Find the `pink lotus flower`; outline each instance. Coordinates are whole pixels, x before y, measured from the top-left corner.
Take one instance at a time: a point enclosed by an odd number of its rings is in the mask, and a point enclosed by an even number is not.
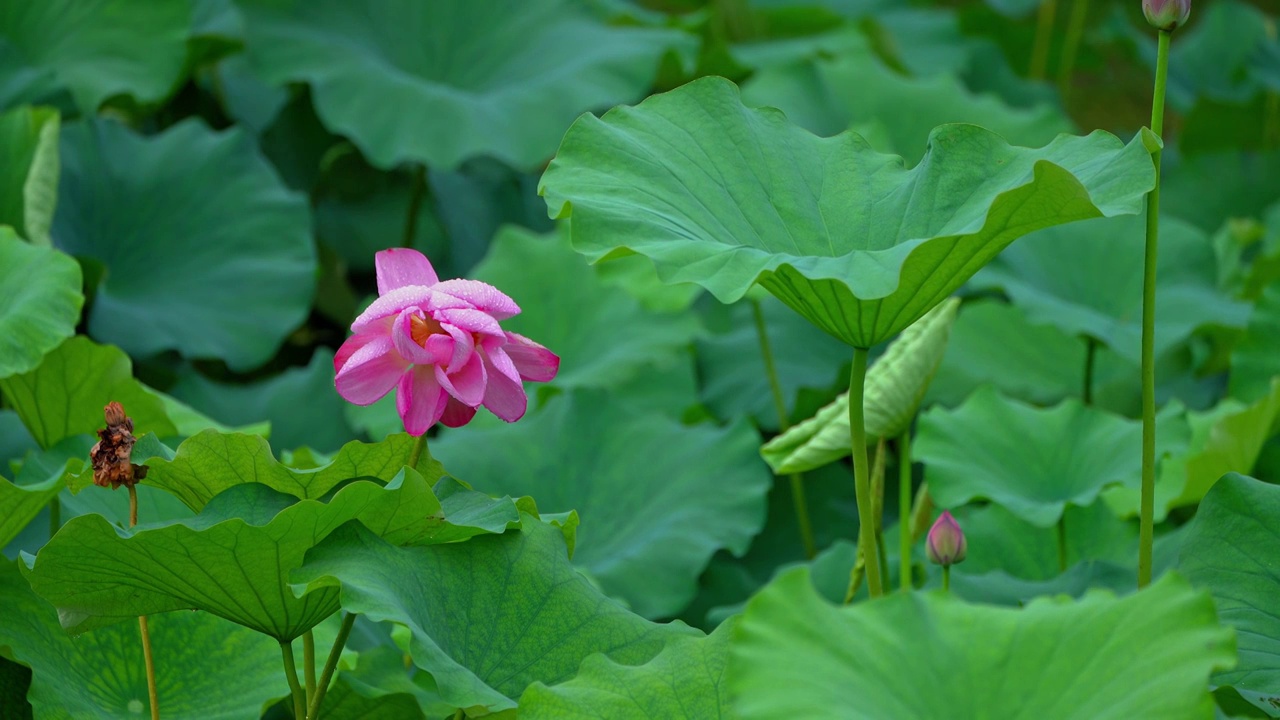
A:
[[[453,428],[468,423],[480,404],[508,423],[522,418],[528,405],[522,381],[549,382],[558,372],[559,358],[544,347],[520,335],[502,330],[497,321],[519,315],[520,309],[512,299],[486,283],[462,279],[440,281],[428,259],[415,249],[395,248],[376,253],[376,271],[379,296],[350,326],[354,334],[343,343],[335,357],[336,387],[342,398],[359,405],[371,405],[395,388],[398,411],[409,434],[420,436],[439,420]]]

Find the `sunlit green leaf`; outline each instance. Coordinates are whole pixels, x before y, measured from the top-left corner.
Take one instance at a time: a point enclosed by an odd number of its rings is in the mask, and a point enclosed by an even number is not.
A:
[[[598,7],[582,0],[541,0],[474,3],[469,0],[440,0],[424,5],[408,0],[384,0],[366,8],[335,0],[321,2],[238,0],[244,14],[249,57],[264,78],[275,83],[303,81],[311,84],[318,112],[329,128],[350,138],[380,168],[411,160],[450,169],[471,156],[490,155],[517,166],[532,167],[552,154],[565,126],[580,112],[640,98],[656,75],[659,57],[672,46],[689,46],[693,39],[671,30],[604,25]]]
[[[70,436],[93,433],[106,425],[102,411],[109,401],[119,401],[133,421],[136,436],[151,432],[166,437],[177,433],[160,398],[132,377],[132,364],[128,356],[113,346],[96,344],[84,336],[76,336],[68,339],[46,356],[37,368],[29,372],[0,380],[0,390],[40,445],[47,448]]]
[[[286,336],[304,320],[311,306],[316,263],[306,199],[286,189],[257,151],[250,136],[238,128],[215,134],[197,120],[182,121],[156,136],[142,137],[116,122],[99,120],[64,126],[62,148],[62,180],[54,232],[56,246],[74,255],[91,257],[106,266],[88,320],[89,333],[142,357],[174,348],[189,358],[219,358],[238,370],[256,366],[273,356]]]
[[[1237,474],[1228,474],[1219,480],[1204,498],[1188,532],[1179,566],[1192,582],[1211,591],[1219,614],[1225,623],[1238,629],[1239,663],[1235,669],[1219,674],[1212,679],[1217,684],[1234,686],[1243,693],[1254,693],[1275,698],[1280,697],[1280,608],[1274,600],[1280,592],[1280,566],[1274,552],[1276,517],[1280,515],[1280,488]]]
[[[626,249],[651,257],[664,281],[699,283],[725,302],[737,301],[756,281],[819,327],[854,346],[869,347],[892,337],[946,297],[1009,243],[1035,229],[1086,218],[1137,213],[1154,178],[1150,159],[1140,139],[1126,147],[1105,132],[1081,138],[1063,136],[1039,151],[1012,147],[988,131],[969,125],[946,125],[933,132],[925,159],[911,171],[903,169],[900,158],[875,153],[855,134],[822,140],[787,122],[777,111],[744,108],[735,87],[723,79],[705,78],[630,108],[617,108],[600,119],[585,115],[572,126],[540,185],[553,217],[571,217],[574,247],[594,259]]]
[[[57,111],[49,108],[22,107],[0,115],[0,149],[6,157],[5,167],[0,170],[0,224],[8,224],[33,243],[48,246],[51,242],[49,234],[56,204],[59,169],[58,140],[60,121]]]
[[[570,565],[561,532],[526,515],[521,531],[476,538],[460,544],[397,548],[354,525],[335,533],[307,556],[307,564],[292,575],[294,581],[311,592],[304,597],[341,590],[343,608],[377,621],[390,620],[407,626],[412,636],[410,652],[416,665],[433,675],[441,697],[453,707],[470,709],[473,715],[515,707],[515,699],[535,680],[551,685],[571,678],[584,658],[597,652],[626,665],[645,663],[658,654],[671,638],[695,632],[681,625],[661,626],[645,620],[605,597]]]
[[[1205,684],[1211,672],[1234,664],[1233,633],[1218,625],[1211,598],[1170,575],[1144,591],[1122,598],[1095,591],[1079,601],[1039,600],[1020,610],[968,604],[938,593],[895,594],[877,601],[841,608],[823,599],[812,589],[806,570],[787,573],[751,601],[733,639],[726,683],[742,720],[782,717],[861,719],[896,717],[1052,717],[1064,720],[1123,720],[1146,716],[1174,719],[1208,718],[1213,704]]]
[[[766,467],[757,457],[758,435],[743,421],[729,427],[685,426],[668,416],[638,409],[613,393],[579,391],[553,399],[540,411],[513,425],[453,431],[434,443],[431,451],[451,468],[451,472],[489,492],[534,496],[541,511],[577,511],[582,520],[574,563],[590,572],[607,594],[623,598],[641,615],[660,618],[678,613],[695,593],[697,578],[714,552],[723,548],[741,556],[764,521],[766,492],[772,483]]]
[[[0,644],[19,662],[33,669],[29,698],[39,717],[113,720],[126,717],[143,717],[147,715],[148,692],[138,624],[123,623],[71,637],[60,627],[57,611],[34,593],[13,562],[0,562],[0,606],[5,609],[6,622],[0,624]],[[162,717],[195,720],[258,717],[265,705],[288,691],[280,670],[280,649],[269,638],[204,612],[169,613],[150,618],[149,625]]]
[[[871,440],[896,437],[909,428],[946,350],[950,329],[955,319],[960,300],[952,298],[936,306],[899,336],[866,372],[864,410],[867,436]],[[847,391],[812,418],[795,426],[772,440],[761,449],[762,456],[779,473],[803,472],[850,455],[849,404]]]
[[[930,493],[939,508],[955,508],[977,497],[992,500],[1028,522],[1044,528],[1055,524],[1067,505],[1090,505],[1104,488],[1114,484],[1137,485],[1141,466],[1141,423],[1069,399],[1052,408],[1041,409],[1008,399],[989,387],[975,393],[954,411],[935,407],[921,416],[913,451],[916,459],[925,464]],[[1170,406],[1160,415],[1157,452],[1186,445],[1188,432],[1178,408]]]
[[[0,379],[35,370],[46,353],[57,347],[74,333],[84,299],[81,293],[81,269],[72,258],[51,248],[29,245],[18,238],[10,228],[0,226]]]

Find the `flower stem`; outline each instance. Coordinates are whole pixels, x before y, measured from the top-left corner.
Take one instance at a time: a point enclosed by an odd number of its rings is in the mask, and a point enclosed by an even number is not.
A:
[[[911,524],[909,517],[912,504],[912,471],[910,427],[899,436],[897,443],[899,454],[899,524],[900,558],[900,586],[903,592],[909,592],[912,588],[912,571],[911,551],[912,543]]]
[[[1151,582],[1154,526],[1155,442],[1155,373],[1154,340],[1157,252],[1160,191],[1161,152],[1158,148],[1152,154],[1156,174],[1154,187],[1147,197],[1147,206],[1141,351],[1142,414],[1143,418],[1139,555],[1138,566],[1138,587],[1143,588]],[[1165,94],[1169,56],[1170,31],[1160,30],[1151,124],[1151,129],[1158,137],[1162,134]]]
[[[430,457],[427,447],[427,437],[425,433],[415,438],[415,442],[411,449],[407,464],[410,467],[416,470],[420,459],[424,452]]]
[[[315,696],[317,683],[316,677],[315,656],[315,647],[314,634],[312,630],[308,630],[303,636],[303,660],[304,668],[306,697],[308,701]]]
[[[298,681],[297,673],[292,646],[289,641],[280,641],[280,646],[282,654],[284,669],[293,700],[295,720],[305,720],[307,716],[304,692]]]
[[[1070,95],[1073,73],[1089,10],[1089,0],[1073,0],[1066,36],[1062,50],[1058,72],[1058,85],[1064,107]]]
[[[1065,508],[1057,523],[1057,544],[1059,567],[1060,572],[1066,572],[1068,564],[1068,557],[1065,518]]]
[[[766,373],[770,386],[778,419],[780,433],[789,429],[789,420],[784,396],[777,372],[760,300],[752,299],[751,304],[758,338]],[[789,477],[795,515],[806,557],[811,560],[817,553],[807,506],[802,473],[791,473]]]
[[[414,168],[412,177],[410,198],[405,221],[401,247],[409,248],[414,247],[414,242],[417,232],[418,217],[423,203],[427,194],[427,182],[425,165],[418,163]]]
[[[855,348],[850,376],[848,409],[849,413],[851,449],[853,456],[855,475],[855,487],[859,518],[859,547],[863,548],[866,568],[866,576],[871,598],[877,598],[883,594],[876,541],[875,525],[870,485],[870,470],[867,455],[864,410],[864,387],[868,355],[867,348]]]
[[[152,720],[159,720],[158,690],[157,686],[154,659],[150,640],[147,616],[143,615],[138,618],[144,658],[144,664],[148,688],[148,694]],[[129,524],[131,529],[136,526],[138,515],[138,505],[135,485],[127,485],[129,497]]]
[[[950,566],[942,566],[942,588],[944,592],[949,592],[950,578]]]
[[[324,697],[340,658],[343,649],[352,629],[356,617],[354,613],[346,613],[343,617],[339,631],[323,668],[314,693],[310,698],[307,717],[312,718],[317,718]]]
[[[1082,392],[1082,400],[1084,405],[1089,406],[1093,404],[1092,400],[1095,369],[1097,349],[1099,344],[1097,340],[1090,336],[1086,336],[1086,351],[1084,373]]]
[[[1029,63],[1028,75],[1031,79],[1040,80],[1046,76],[1049,52],[1053,28],[1057,7],[1056,0],[1043,0],[1039,8],[1036,32]]]
[[[876,548],[881,574],[882,587],[887,587],[891,584],[888,573],[887,551],[883,535],[883,514],[885,487],[886,452],[886,442],[884,438],[880,438],[877,443],[876,453],[872,464],[871,481],[872,504],[875,529]]]

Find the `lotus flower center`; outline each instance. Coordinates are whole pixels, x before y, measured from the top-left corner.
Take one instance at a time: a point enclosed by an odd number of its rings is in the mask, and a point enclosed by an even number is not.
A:
[[[420,316],[414,315],[410,321],[410,334],[413,341],[420,346],[425,348],[428,338],[433,335],[446,333],[438,321],[426,315]]]

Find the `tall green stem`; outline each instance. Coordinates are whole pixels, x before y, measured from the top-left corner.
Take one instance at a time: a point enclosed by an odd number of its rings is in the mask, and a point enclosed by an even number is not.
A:
[[[143,615],[138,618],[144,661],[144,665],[148,688],[148,695],[152,720],[159,720],[158,689],[156,678],[155,666],[149,632],[147,616]],[[129,528],[135,527],[138,520],[138,503],[135,485],[128,485],[129,507]]]
[[[1080,44],[1083,36],[1089,9],[1089,0],[1073,0],[1067,31],[1062,50],[1058,72],[1059,91],[1065,106],[1071,91],[1071,82]]]
[[[1147,207],[1141,351],[1141,376],[1143,425],[1138,587],[1143,588],[1151,582],[1154,526],[1155,442],[1155,369],[1154,346],[1156,278],[1160,190],[1161,152],[1158,148],[1152,153],[1156,174],[1155,186],[1147,198]],[[1158,136],[1162,135],[1170,37],[1171,31],[1159,30],[1158,56],[1152,109],[1151,130]]]
[[[307,708],[303,689],[299,684],[292,645],[289,641],[280,641],[280,645],[286,677],[292,695],[294,710],[295,720],[305,720]]]
[[[864,549],[867,581],[871,598],[877,598],[883,594],[876,541],[875,525],[870,485],[870,470],[867,455],[864,412],[864,387],[868,356],[867,348],[855,348],[850,376],[848,404],[851,448],[853,456],[855,475],[855,487],[859,518],[859,546]]]
[[[1097,340],[1092,337],[1086,337],[1086,352],[1082,393],[1082,400],[1084,405],[1088,406],[1093,404],[1092,399],[1097,349],[1099,344]]]
[[[317,684],[315,660],[315,644],[313,631],[309,630],[303,635],[303,662],[304,668],[306,697],[308,701],[315,696]]]
[[[1053,27],[1057,9],[1056,0],[1045,0],[1040,4],[1037,20],[1037,26],[1029,64],[1028,75],[1031,79],[1040,80],[1046,76],[1049,52],[1052,36]]]
[[[909,592],[912,588],[912,570],[911,552],[912,542],[911,523],[909,517],[912,504],[912,464],[910,442],[910,427],[899,436],[897,443],[899,454],[899,524],[900,558],[900,586],[903,592]]]
[[[942,571],[942,588],[944,592],[949,591],[950,570],[950,566],[943,566]]]
[[[427,437],[425,433],[417,437],[414,444],[411,449],[407,464],[408,466],[416,469],[420,459],[427,447]]]
[[[351,632],[356,617],[354,613],[346,613],[343,617],[339,630],[318,681],[315,692],[310,698],[307,715],[308,718],[317,718],[326,692],[339,661],[346,642]]]
[[[410,194],[410,199],[405,221],[401,247],[413,247],[417,229],[418,216],[427,193],[427,182],[425,165],[417,164],[413,171]]]
[[[780,432],[785,432],[789,427],[789,420],[784,396],[777,372],[761,304],[758,300],[752,299],[751,303],[756,330],[763,360],[774,402]],[[789,477],[795,515],[806,557],[812,559],[816,553],[815,543],[808,511],[802,473],[791,473]]]

